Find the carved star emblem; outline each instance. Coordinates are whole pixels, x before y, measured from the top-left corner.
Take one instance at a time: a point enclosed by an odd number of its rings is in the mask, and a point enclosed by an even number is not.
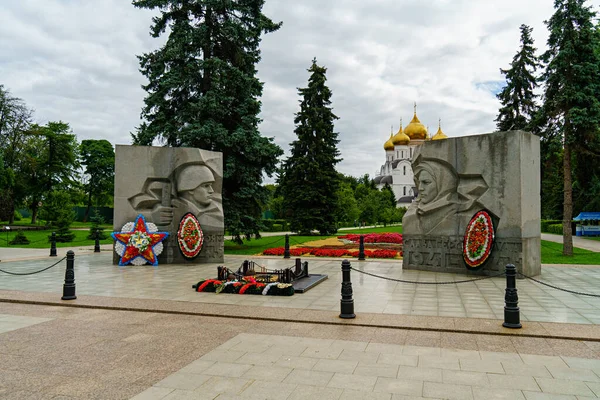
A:
[[[134,223],[133,229],[129,232],[113,232],[111,235],[114,240],[122,244],[125,248],[120,258],[119,265],[122,266],[129,264],[136,258],[141,257],[149,263],[155,266],[158,265],[158,259],[154,247],[168,237],[168,232],[149,232],[144,216],[140,214]]]

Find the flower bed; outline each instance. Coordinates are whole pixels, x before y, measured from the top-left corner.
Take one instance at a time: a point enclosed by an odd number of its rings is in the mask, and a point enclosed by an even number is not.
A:
[[[296,257],[306,255],[310,255],[318,257],[358,257],[359,250],[333,248],[321,247],[310,248],[308,247],[303,247],[299,248],[290,249],[290,255]],[[380,249],[374,250],[365,250],[365,257],[372,258],[395,258],[403,253],[396,250]],[[282,256],[284,253],[284,247],[274,248],[267,249],[261,254],[266,255]]]
[[[364,243],[391,243],[402,244],[403,242],[402,234],[396,233],[373,233],[364,235]],[[360,234],[350,234],[342,236],[338,236],[338,239],[348,240],[354,243],[358,244],[360,241]]]
[[[198,292],[230,293],[237,294],[250,294],[259,295],[282,296],[290,296],[294,294],[294,287],[290,284],[285,284],[277,282],[269,283],[268,284],[257,282],[253,279],[241,281],[223,281],[211,279],[200,281],[192,287]]]

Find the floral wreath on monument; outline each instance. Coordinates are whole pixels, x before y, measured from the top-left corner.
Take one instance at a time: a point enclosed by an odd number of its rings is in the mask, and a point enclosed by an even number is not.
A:
[[[482,268],[491,254],[495,237],[494,225],[490,215],[487,211],[483,210],[476,213],[469,222],[466,229],[463,241],[463,256],[467,269],[472,270],[477,270]]]
[[[154,266],[158,266],[158,257],[162,252],[164,247],[162,242],[169,236],[169,232],[159,232],[157,226],[153,223],[147,222],[142,214],[139,214],[135,221],[125,223],[120,232],[113,232],[111,235],[115,242],[115,252],[120,256],[119,265],[124,266],[130,264],[138,266],[143,265],[148,263]]]

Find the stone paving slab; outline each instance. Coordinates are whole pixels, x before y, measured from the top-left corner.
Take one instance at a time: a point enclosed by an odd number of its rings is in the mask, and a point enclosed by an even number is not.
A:
[[[215,277],[217,264],[123,267],[113,266],[111,252],[76,255],[75,268],[77,293],[96,296],[180,301],[185,302],[226,305],[234,309],[239,305],[331,312],[339,311],[341,272],[341,259],[308,258],[310,271],[328,275],[329,279],[305,293],[288,297],[246,296],[195,292],[191,286],[201,280]],[[497,277],[468,283],[437,285],[415,285],[386,280],[352,271],[352,283],[354,292],[355,312],[375,319],[387,319],[388,315],[424,316],[481,319],[503,319],[505,278]],[[600,298],[581,296],[556,290],[527,280],[517,280],[522,321],[592,324],[600,323]],[[600,266],[583,268],[557,267],[544,266],[539,280],[571,290],[589,293],[600,293]],[[474,276],[403,270],[401,261],[368,260],[362,262],[352,261],[352,266],[358,270],[389,278],[423,282],[441,282],[474,278]],[[12,290],[54,293],[61,293],[64,280],[64,263],[39,274],[23,276],[2,275],[0,290]],[[246,257],[270,269],[293,266],[293,261],[280,258],[227,256],[224,264],[233,269],[238,267]],[[20,273],[37,271],[58,260],[48,257],[44,259],[0,263],[0,269]],[[303,312],[289,311],[302,318]]]
[[[416,348],[424,354],[415,356],[415,366],[398,366],[386,355],[397,352],[414,353],[415,348],[386,344],[374,346],[367,342],[336,341],[339,347],[349,350],[359,348],[373,360],[369,363],[332,359],[330,351],[334,342],[308,338],[241,333],[131,399],[243,399],[268,398],[287,399],[300,398],[301,393],[320,399],[361,398],[370,399],[543,399],[576,398],[571,396],[588,396],[593,399],[600,390],[600,370],[592,368],[600,361],[569,358],[573,364],[587,362],[588,369],[566,366],[565,357],[555,356],[521,355],[517,353],[501,353],[492,360],[487,353],[475,351],[464,357],[459,353],[452,355],[433,354],[428,347]],[[279,344],[308,349],[299,356],[295,356],[293,367],[285,365],[292,357],[285,354],[270,357],[272,347]],[[223,353],[232,351],[244,354],[252,352],[265,361],[259,367],[244,357],[224,359]],[[501,359],[510,359],[510,363],[501,363]]]
[[[509,329],[502,326],[502,320],[418,316],[359,313],[355,319],[339,319],[339,304],[337,312],[329,311],[293,309],[282,307],[265,307],[241,305],[232,306],[230,305],[163,300],[124,298],[78,295],[76,300],[61,300],[59,294],[0,290],[0,303],[13,303],[49,305],[72,308],[107,310],[132,311],[214,317],[224,317],[225,319],[291,322],[340,326],[360,326],[365,327],[399,329],[423,332],[440,332],[462,334],[472,333],[522,337],[596,341],[600,342],[600,325],[586,325],[559,323],[529,322],[523,323],[523,329]]]
[[[239,319],[178,314],[64,307],[0,302],[0,314],[34,319],[44,318],[49,320],[0,334],[0,398],[128,399],[143,392],[153,398],[228,398],[224,390],[234,390],[233,398],[260,398],[266,391],[277,398],[299,399],[311,394],[313,398],[344,398],[387,399],[419,398],[441,391],[461,395],[471,392],[474,397],[503,395],[500,387],[508,378],[491,378],[492,374],[515,376],[519,387],[509,394],[547,393],[532,390],[532,380],[545,385],[548,393],[582,393],[585,386],[595,391],[600,369],[600,348],[598,342],[474,334],[463,334],[356,326]],[[208,384],[212,391],[197,395],[188,393]],[[418,395],[418,387],[422,382],[422,395]],[[360,384],[344,384],[349,380]]]

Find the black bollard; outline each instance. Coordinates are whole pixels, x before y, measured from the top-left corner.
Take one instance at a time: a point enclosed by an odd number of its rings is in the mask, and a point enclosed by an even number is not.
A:
[[[360,235],[359,249],[358,260],[361,261],[365,260],[364,237],[364,235]]]
[[[516,284],[516,267],[511,264],[507,264],[505,268],[506,278],[507,283],[505,295],[504,320],[503,326],[509,328],[518,329],[522,327],[520,320],[520,311],[518,305],[518,298]]]
[[[247,276],[247,275],[249,268],[249,261],[245,259],[242,265],[242,272],[243,276]]]
[[[51,243],[50,256],[52,257],[56,257],[57,255],[56,241],[56,237],[55,232],[52,232],[51,237]]]
[[[285,259],[289,259],[290,257],[289,237],[289,236],[287,233],[285,236],[284,258]]]
[[[73,300],[77,298],[75,294],[76,290],[75,282],[74,267],[74,253],[71,249],[67,252],[66,261],[67,265],[65,275],[65,281],[63,287],[63,296],[60,298],[63,300]]]
[[[339,318],[350,319],[357,317],[354,313],[354,301],[352,297],[353,292],[352,287],[350,274],[351,270],[351,263],[347,260],[342,261],[342,274],[341,303],[341,312]]]
[[[98,230],[95,230],[95,241],[94,252],[100,252],[99,231],[98,233]]]
[[[295,268],[294,272],[295,276],[299,277],[302,271],[301,260],[300,258],[296,258],[295,261]]]

